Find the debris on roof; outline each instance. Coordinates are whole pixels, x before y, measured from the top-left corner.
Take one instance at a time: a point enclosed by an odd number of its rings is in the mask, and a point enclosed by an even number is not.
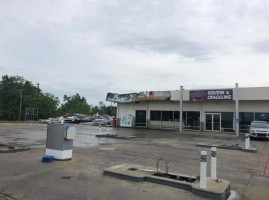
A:
[[[131,102],[148,101],[159,101],[170,100],[171,96],[171,95],[170,91],[144,91],[146,92],[134,93],[126,94],[108,93],[107,96],[106,101],[114,102],[127,103]]]

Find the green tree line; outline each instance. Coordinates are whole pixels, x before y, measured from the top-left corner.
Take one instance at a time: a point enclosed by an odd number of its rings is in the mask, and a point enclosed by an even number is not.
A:
[[[88,115],[92,115],[98,113],[101,115],[116,115],[116,107],[106,106],[101,100],[98,106],[93,106],[87,103],[85,97],[82,97],[77,93],[71,96],[63,95],[63,102],[61,105],[59,98],[52,94],[48,93],[43,93],[39,86],[34,84],[30,81],[26,80],[20,76],[13,76],[3,75],[0,84],[0,120],[18,120],[20,111],[20,101],[21,103],[21,114],[20,119],[24,120],[25,116],[26,108],[30,107],[34,107],[39,108],[39,119],[45,119],[51,117],[61,116],[67,113],[79,113]]]

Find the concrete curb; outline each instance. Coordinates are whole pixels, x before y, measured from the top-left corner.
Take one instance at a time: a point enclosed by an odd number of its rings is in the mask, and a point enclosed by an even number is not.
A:
[[[190,191],[194,194],[200,196],[212,199],[225,200],[229,197],[230,193],[230,182],[226,180],[222,180],[218,181],[213,180],[209,177],[206,178],[207,184],[207,189],[200,189],[200,181],[196,177],[192,177],[187,175],[180,175],[169,173],[169,175],[176,175],[182,177],[188,178],[192,178],[194,180],[191,182],[186,182],[181,180],[175,179],[171,179],[166,177],[154,176],[157,171],[151,168],[146,168],[142,166],[127,164],[123,164],[104,169],[103,171],[105,175],[109,175],[115,177],[126,180],[138,182],[148,181],[149,182],[160,184],[172,187],[184,189]]]
[[[205,190],[198,188],[193,187],[192,189],[192,193],[196,195],[201,196],[212,199],[220,199],[225,200],[223,199],[228,199],[228,198],[230,194],[230,184],[229,184],[226,190],[226,192],[224,192],[221,194],[219,193],[209,192]]]
[[[247,149],[241,146],[235,147],[237,146],[226,146],[215,144],[197,143],[199,144],[196,144],[196,146],[201,147],[214,147],[222,149],[235,150],[237,150],[245,152],[253,153],[257,153],[257,149],[255,148],[251,148]]]
[[[138,177],[124,174],[112,172],[113,171],[107,171],[105,170],[103,171],[105,175],[108,175],[113,176],[118,178],[127,180],[137,182],[143,182],[145,181],[145,177]]]
[[[146,181],[159,184],[166,185],[172,187],[184,189],[190,191],[192,191],[192,187],[191,183],[180,182],[171,180],[168,180],[163,178],[152,176],[151,177],[150,175],[145,177],[145,181]]]

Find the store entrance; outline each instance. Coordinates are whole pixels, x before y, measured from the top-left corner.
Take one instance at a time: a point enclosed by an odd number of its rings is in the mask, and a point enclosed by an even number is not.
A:
[[[139,126],[146,127],[146,110],[136,110],[136,115],[135,126]]]
[[[221,114],[219,113],[206,113],[205,116],[206,125],[205,128],[206,131],[221,131]]]

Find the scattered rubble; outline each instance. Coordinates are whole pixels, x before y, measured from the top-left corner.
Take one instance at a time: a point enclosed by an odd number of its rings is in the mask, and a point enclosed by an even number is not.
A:
[[[39,123],[60,123],[63,118],[64,122],[64,123],[87,124],[94,126],[105,125],[112,125],[112,123],[114,116],[107,116],[109,115],[100,116],[98,113],[92,116],[87,115],[83,114],[76,113],[70,114],[72,113],[68,113],[60,117],[51,118],[47,119],[41,119],[40,118]]]
[[[245,148],[245,146],[241,145],[241,147],[238,143],[234,144],[229,144],[231,145],[225,144],[218,144],[212,143],[214,144],[204,143],[197,143],[196,146],[201,147],[215,147],[223,149],[234,150],[238,150],[240,151],[253,153],[257,153],[257,149],[255,148]]]
[[[17,152],[28,151],[32,149],[29,147],[16,147],[18,146],[5,145],[1,144],[0,147],[0,154],[3,153],[15,153]]]
[[[102,137],[110,138],[121,139],[133,139],[137,137],[133,136],[121,136],[114,134],[98,134],[94,136],[99,138]]]

